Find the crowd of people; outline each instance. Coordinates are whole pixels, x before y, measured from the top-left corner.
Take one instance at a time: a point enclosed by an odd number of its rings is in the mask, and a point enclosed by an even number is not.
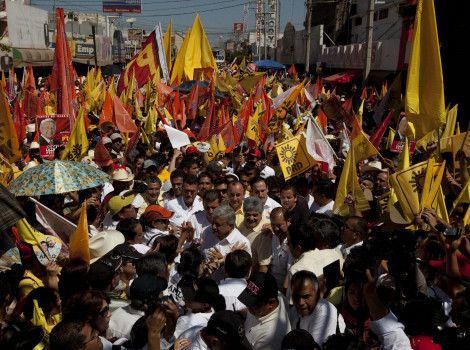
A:
[[[273,139],[253,148],[243,141],[228,152],[221,150],[210,160],[206,149],[196,142],[205,116],[197,116],[186,128],[192,144],[174,149],[160,120],[146,143],[141,139],[130,152],[126,152],[130,140],[116,126],[102,127],[95,115],[90,114],[87,135],[90,149],[82,161],[100,169],[112,179],[103,185],[74,192],[43,195],[37,198],[45,207],[76,224],[86,209],[89,234],[89,260],[64,256],[52,240],[43,242],[42,253],[50,258],[40,261],[32,245],[22,241],[20,227],[10,226],[1,235],[12,241],[19,261],[9,263],[2,257],[0,292],[1,349],[176,349],[256,349],[453,349],[470,347],[469,320],[470,239],[464,226],[468,203],[455,206],[448,221],[431,208],[425,208],[413,222],[393,222],[389,210],[381,210],[380,200],[393,189],[388,178],[397,171],[400,155],[387,149],[385,136],[378,149],[380,153],[358,163],[356,177],[369,202],[370,210],[358,210],[355,192],[338,199],[337,193],[348,145],[341,131],[328,127],[324,134],[336,156],[333,171],[318,164],[285,181]],[[41,124],[43,137],[37,142],[34,124],[30,125],[21,149],[22,156],[16,163],[14,177],[46,162],[60,161],[64,149],[46,129],[56,127],[45,120]],[[452,175],[452,160],[448,161],[442,186],[448,211],[468,181],[467,162],[460,152],[461,176],[457,182]],[[325,96],[321,95],[315,108],[300,106],[301,118],[292,106],[282,124],[294,134],[301,126],[296,121],[317,114]],[[410,165],[440,156],[434,139],[410,155]],[[40,232],[45,232],[36,215],[35,204],[26,196],[16,197],[25,211],[27,223]],[[362,117],[363,132],[373,133],[376,95],[369,94]],[[360,93],[355,85],[350,89],[336,92],[339,101],[353,99],[353,111],[360,107]],[[42,144],[55,146],[54,159],[42,158],[38,149]],[[110,156],[104,164],[93,157],[101,141]],[[348,206],[349,215],[339,215],[334,205],[338,200]],[[265,87],[267,93],[279,79],[274,77]],[[278,83],[285,92],[291,87]]]

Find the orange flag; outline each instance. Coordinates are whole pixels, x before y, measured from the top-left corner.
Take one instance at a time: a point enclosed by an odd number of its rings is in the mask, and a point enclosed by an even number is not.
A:
[[[54,92],[57,99],[57,113],[70,115],[73,122],[74,123],[76,115],[78,115],[78,105],[76,99],[75,84],[73,80],[73,70],[71,54],[65,30],[64,19],[64,10],[61,8],[57,8],[56,14],[57,32],[56,43],[54,53],[54,58],[51,77],[49,77],[50,90]]]
[[[367,99],[367,90],[365,86],[360,97],[362,99]]]
[[[94,157],[97,164],[102,167],[110,165],[114,162],[113,161],[112,158],[104,145],[101,135],[95,147]]]
[[[88,229],[86,200],[82,205],[82,209],[77,227],[74,233],[70,236],[69,247],[69,260],[78,259],[90,264],[89,242]]]
[[[118,127],[121,133],[133,133],[137,132],[137,127],[128,112],[121,103],[116,95],[114,95],[113,102],[113,120],[114,124]]]
[[[109,123],[113,124],[115,126],[113,122],[113,99],[109,93],[110,92],[106,92],[105,100],[103,106],[100,117],[99,125],[101,129],[102,124],[106,122]]]
[[[192,119],[196,118],[197,114],[198,100],[199,95],[198,91],[199,81],[197,81],[192,87],[188,100],[188,106],[189,110],[187,118]]]

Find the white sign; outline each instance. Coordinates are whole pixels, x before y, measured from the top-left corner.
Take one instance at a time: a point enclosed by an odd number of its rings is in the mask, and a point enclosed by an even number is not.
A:
[[[187,134],[172,127],[165,125],[164,126],[165,130],[167,134],[171,144],[174,149],[178,149],[191,143]]]
[[[7,1],[5,1],[6,7],[7,18],[10,46],[16,48],[23,48],[46,49],[46,26],[48,22],[48,15],[47,11],[33,7],[24,5],[18,2]]]
[[[276,47],[277,45],[277,39],[278,17],[278,0],[268,0],[268,10],[267,29],[266,38],[267,44],[271,47]]]

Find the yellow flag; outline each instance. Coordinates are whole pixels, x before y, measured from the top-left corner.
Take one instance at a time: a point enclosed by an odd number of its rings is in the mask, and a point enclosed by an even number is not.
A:
[[[111,83],[108,88],[108,92],[113,99],[115,92],[116,94],[116,89],[115,80],[114,77],[111,82]],[[127,76],[126,74],[125,76]]]
[[[150,141],[149,140],[146,133],[144,132],[143,131],[141,135],[142,137],[142,142],[146,145],[147,145],[149,151],[154,152],[154,147]]]
[[[70,237],[69,245],[70,255],[69,254],[70,259],[79,259],[88,263],[90,263],[89,242],[89,237],[87,217],[87,210],[86,201],[82,204],[82,208],[78,224],[76,229]]]
[[[389,133],[388,135],[386,149],[390,149],[391,146],[396,134],[395,130],[393,128],[389,127]]]
[[[452,212],[453,210],[458,205],[464,203],[470,203],[470,179],[469,179],[462,190],[457,198],[454,202]]]
[[[198,14],[197,15],[191,30],[190,39],[187,46],[184,64],[184,73],[191,81],[193,78],[193,73],[195,68],[211,68],[217,71],[217,66],[208,40],[206,36]]]
[[[333,209],[333,213],[343,216],[349,215],[349,206],[344,202],[346,195],[352,195],[356,202],[357,207],[361,212],[364,211],[370,210],[369,204],[359,184],[357,174],[355,156],[353,147],[351,148],[347,155],[339,181],[337,192]]]
[[[460,130],[459,122],[457,122],[455,133],[454,135],[457,135],[461,133]]]
[[[470,224],[470,206],[469,206],[466,211],[465,215],[463,219],[463,226],[465,227]]]
[[[447,114],[447,121],[445,129],[440,138],[441,138],[440,144],[441,152],[441,153],[448,152],[452,152],[452,141],[451,136],[455,135],[454,134],[456,123],[458,107],[458,105],[455,105]]]
[[[171,37],[172,25],[172,21],[170,18],[170,22],[167,30],[165,34],[163,42],[164,46],[165,54],[168,70],[170,73],[171,69]]]
[[[360,126],[362,127],[363,108],[364,106],[364,99],[361,99],[361,104],[357,112],[357,118]]]
[[[170,79],[173,84],[177,78],[180,84],[183,80],[184,76],[185,58],[188,45],[190,39],[191,29],[188,29],[188,30],[185,37],[181,47],[176,57],[175,61],[173,65],[171,79]]]
[[[37,299],[33,299],[33,317],[32,324],[35,326],[41,326],[44,332],[44,335],[42,339],[39,344],[38,344],[32,349],[35,350],[41,350],[45,348],[48,342],[50,330],[51,326],[48,325],[45,315],[43,311],[39,306]]]
[[[95,86],[101,85],[100,84],[102,79],[101,72],[101,70],[99,66],[98,68],[95,79]]]
[[[261,111],[261,104],[258,104],[254,113],[253,116],[250,116],[249,119],[246,132],[245,135],[247,139],[251,140],[258,145],[259,143],[259,115]]]
[[[135,84],[135,71],[133,68],[131,80],[127,86],[125,96],[123,101],[123,105],[127,107],[127,105],[131,104],[133,101],[134,91],[136,87]]]
[[[245,69],[246,67],[246,59],[247,58],[243,57],[242,61],[239,66],[241,69]]]
[[[10,111],[10,107],[7,101],[5,94],[5,87],[2,82],[0,85],[0,152],[6,159],[12,165],[21,155],[19,151],[19,142],[17,138],[17,134]]]
[[[405,138],[402,152],[400,153],[398,165],[396,171],[398,172],[403,170],[409,168],[410,164],[409,146],[408,139],[406,136]],[[387,211],[390,211],[392,206],[398,201],[398,198],[393,187],[392,187],[387,205]]]
[[[93,102],[94,78],[93,70],[89,70],[86,78],[84,91],[85,97],[85,107],[89,112],[92,108]]]
[[[352,145],[354,148],[354,155],[357,163],[379,153],[379,152],[375,147],[369,140],[362,130],[357,119],[354,114],[353,118],[352,139]]]
[[[210,139],[209,141],[210,147],[209,151],[207,153],[209,161],[213,160],[219,151],[219,144],[218,146],[216,135],[213,135]]]
[[[408,69],[405,106],[405,113],[408,123],[413,126],[409,130],[414,130],[414,139],[418,140],[424,136],[429,132],[444,124],[446,120],[443,80],[438,34],[433,0],[418,0],[411,48]]]
[[[85,129],[84,112],[84,108],[82,107],[76,120],[72,131],[64,151],[62,158],[62,160],[80,161],[81,159],[86,153],[88,149],[88,141]]]
[[[221,151],[225,151],[226,149],[226,147],[223,139],[221,135],[219,135],[219,141],[218,146],[219,152]]]
[[[284,179],[287,180],[300,174],[317,164],[317,163],[310,155],[307,151],[304,135],[298,135],[300,136],[293,137],[281,143],[275,145],[276,151],[278,155],[281,168],[284,175]]]
[[[422,203],[421,210],[425,208],[431,208],[435,209],[437,201],[437,197],[439,192],[443,175],[445,171],[445,162],[444,160],[437,170],[432,172],[432,182],[428,192],[427,193],[423,191],[421,203]]]
[[[149,135],[153,134],[156,130],[156,126],[157,120],[156,111],[154,107],[150,108],[148,113],[147,115],[147,119],[144,125],[143,132]]]
[[[448,213],[442,189],[442,186],[440,186],[437,197],[437,202],[435,206],[435,209],[438,216],[443,219],[447,222],[451,222],[449,220]]]
[[[16,223],[16,226],[20,240],[37,247],[41,249],[44,253],[47,258],[49,258],[49,254],[47,254],[41,244],[45,239],[46,235],[43,234],[32,227],[25,218],[24,218]]]

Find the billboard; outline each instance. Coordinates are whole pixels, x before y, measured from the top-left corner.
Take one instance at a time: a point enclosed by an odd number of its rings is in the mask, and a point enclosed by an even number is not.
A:
[[[234,23],[234,35],[237,36],[241,35],[243,32],[243,27],[244,27],[243,23]]]
[[[141,13],[142,1],[140,0],[103,0],[103,12],[106,13]]]
[[[63,115],[36,115],[36,130],[38,130],[38,140],[40,147],[40,153],[41,157],[53,157],[56,148],[67,143],[71,133],[70,116],[61,114]]]
[[[75,57],[80,58],[84,58],[93,57],[94,55],[94,45],[92,44],[88,44],[76,43],[75,56]]]
[[[7,17],[8,30],[8,34],[11,47],[20,48],[47,49],[46,43],[46,39],[48,20],[48,12],[44,10],[19,3],[20,2],[5,1]]]
[[[143,29],[128,28],[128,40],[142,40],[143,36]]]

